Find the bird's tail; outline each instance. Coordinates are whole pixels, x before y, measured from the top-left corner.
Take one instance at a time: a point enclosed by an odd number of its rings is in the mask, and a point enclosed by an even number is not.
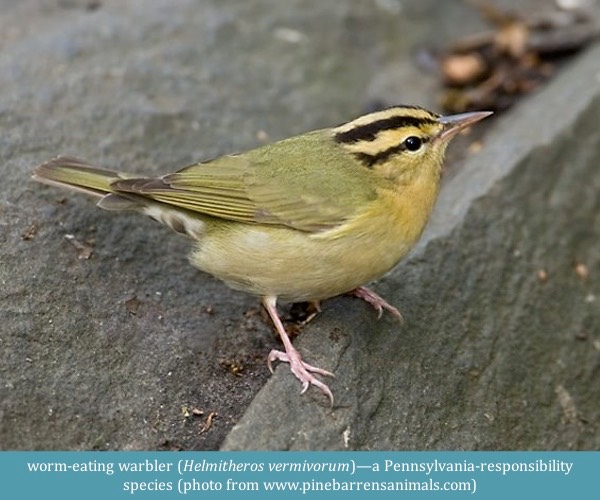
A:
[[[55,186],[64,187],[100,198],[113,191],[110,185],[114,182],[131,177],[130,175],[116,172],[95,167],[82,160],[73,157],[59,156],[44,163],[37,167],[32,176],[34,180],[47,184]]]
[[[95,167],[77,158],[63,156],[59,156],[37,167],[32,176],[34,180],[53,186],[64,187],[91,195],[98,198],[97,206],[110,211],[132,210],[140,212],[170,227],[177,232],[185,234],[197,240],[201,237],[204,231],[204,223],[202,217],[187,210],[156,200],[139,192],[128,192],[119,188],[118,181],[129,179],[137,180],[137,176],[103,169]],[[153,179],[139,178],[143,183]]]

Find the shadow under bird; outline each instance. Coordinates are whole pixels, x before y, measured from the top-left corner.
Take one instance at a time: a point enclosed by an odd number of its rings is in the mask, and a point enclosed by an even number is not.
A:
[[[268,367],[275,360],[289,363],[292,372],[302,383],[304,393],[311,383],[325,393],[333,406],[333,392],[316,375],[332,376],[330,372],[306,363],[290,341],[276,309],[277,300],[293,302],[308,301],[315,303],[340,294],[351,293],[367,301],[381,314],[384,309],[401,319],[400,311],[363,285],[384,275],[408,253],[422,233],[438,194],[443,159],[447,144],[462,129],[488,116],[492,112],[475,112],[449,116],[441,116],[416,106],[397,106],[363,116],[334,128],[321,129],[266,145],[241,154],[224,156],[188,166],[176,172],[158,177],[147,177],[101,169],[73,157],[57,157],[35,168],[33,179],[44,183],[73,189],[98,197],[98,207],[108,210],[132,210],[140,212],[190,237],[195,242],[189,258],[193,266],[220,279],[233,288],[260,297],[284,345],[284,351],[274,350],[268,354]]]

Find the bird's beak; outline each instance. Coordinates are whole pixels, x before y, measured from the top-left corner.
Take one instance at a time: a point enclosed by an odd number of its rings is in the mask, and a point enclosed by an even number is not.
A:
[[[436,136],[436,141],[443,142],[447,142],[463,129],[493,114],[491,111],[482,111],[478,112],[472,112],[440,117],[439,121],[443,126],[443,130]]]

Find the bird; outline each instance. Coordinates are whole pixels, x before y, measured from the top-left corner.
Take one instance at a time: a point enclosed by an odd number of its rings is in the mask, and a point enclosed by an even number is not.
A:
[[[401,319],[399,310],[364,285],[380,278],[396,266],[420,238],[437,198],[446,146],[458,132],[492,114],[489,110],[444,116],[413,105],[398,105],[369,113],[337,126],[316,130],[261,146],[243,153],[227,155],[189,165],[175,172],[160,176],[147,176],[104,169],[72,156],[58,156],[36,167],[31,177],[37,181],[54,186],[66,187],[95,197],[100,208],[111,211],[132,210],[143,214],[191,238],[193,244],[189,259],[193,266],[221,280],[234,289],[259,297],[283,343],[284,350],[273,349],[267,356],[268,369],[274,361],[289,363],[291,371],[301,383],[303,394],[312,385],[319,389],[334,403],[333,392],[318,376],[334,376],[331,372],[307,363],[292,343],[277,310],[277,302],[312,302],[318,308],[320,301],[342,294],[352,294],[371,304],[380,316],[384,310]]]

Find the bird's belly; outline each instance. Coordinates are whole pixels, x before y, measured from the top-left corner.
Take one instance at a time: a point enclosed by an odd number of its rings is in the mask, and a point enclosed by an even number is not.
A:
[[[190,257],[192,264],[222,280],[235,289],[259,296],[273,295],[284,301],[320,300],[347,292],[369,281],[379,278],[388,271],[410,250],[416,238],[405,234],[394,234],[393,227],[380,231],[371,224],[362,231],[342,231],[338,234],[332,233],[311,234],[287,228],[230,223],[213,230],[209,229]]]

